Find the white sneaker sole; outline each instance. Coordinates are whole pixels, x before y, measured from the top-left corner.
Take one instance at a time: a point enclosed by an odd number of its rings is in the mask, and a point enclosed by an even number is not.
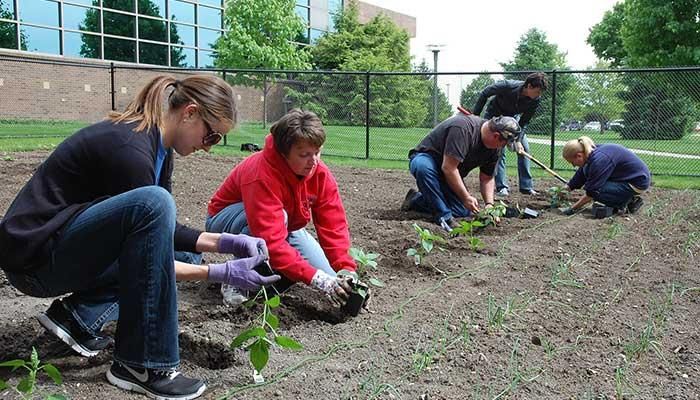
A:
[[[84,347],[73,339],[68,332],[51,320],[46,314],[42,313],[37,316],[38,321],[42,326],[55,335],[74,350],[84,357],[93,357],[99,354],[100,350],[91,350]]]
[[[143,394],[150,398],[157,400],[188,400],[197,398],[203,394],[206,389],[206,385],[203,385],[196,393],[180,396],[165,396],[152,392],[140,385],[120,378],[112,374],[110,368],[106,374],[108,381],[115,386],[128,391],[131,391]]]

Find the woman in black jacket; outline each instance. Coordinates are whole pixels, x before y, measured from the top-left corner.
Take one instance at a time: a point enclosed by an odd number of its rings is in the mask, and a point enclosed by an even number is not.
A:
[[[201,232],[176,223],[176,206],[170,192],[174,150],[183,157],[197,150],[209,151],[236,123],[236,109],[231,88],[226,82],[213,76],[198,75],[179,80],[166,76],[159,76],[150,81],[122,113],[111,113],[106,120],[82,129],[62,142],[40,166],[12,203],[0,225],[0,262],[11,284],[27,295],[39,297],[54,297],[69,293],[67,297],[55,300],[46,312],[37,317],[42,325],[85,357],[94,356],[112,340],[99,334],[106,321],[118,319],[113,363],[107,375],[109,381],[119,387],[166,399],[193,399],[206,390],[203,380],[187,378],[176,371],[179,361],[176,280],[208,280],[256,290],[280,277],[262,277],[251,269],[267,259],[265,241],[247,236]],[[222,264],[198,265],[174,261],[174,250],[233,254],[237,258]]]

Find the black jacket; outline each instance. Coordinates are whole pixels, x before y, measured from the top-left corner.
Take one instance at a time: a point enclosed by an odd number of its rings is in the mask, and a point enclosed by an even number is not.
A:
[[[112,196],[140,187],[154,185],[155,163],[160,136],[159,130],[155,128],[148,132],[133,132],[137,124],[116,124],[106,120],[82,129],[62,142],[38,168],[11,204],[0,224],[0,267],[8,271],[18,272],[35,269],[48,262],[55,240],[60,237],[63,228],[85,209]],[[201,232],[177,223],[174,246],[177,250],[194,251],[197,239]],[[171,177],[173,169],[173,155],[171,149],[165,159],[158,185],[171,192]]]
[[[512,80],[504,80],[495,83],[484,88],[479,97],[473,110],[474,114],[480,115],[486,102],[490,97],[495,96],[489,103],[486,111],[485,118],[489,118],[497,116],[509,116],[514,117],[520,113],[519,123],[522,129],[527,125],[534,114],[540,102],[539,98],[535,99],[530,98],[521,94],[524,85],[524,81]]]

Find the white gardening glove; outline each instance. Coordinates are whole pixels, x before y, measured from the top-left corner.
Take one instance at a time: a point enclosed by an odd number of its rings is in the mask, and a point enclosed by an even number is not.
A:
[[[350,288],[344,278],[333,277],[321,270],[317,270],[311,282],[311,286],[315,287],[323,292],[336,304],[341,306],[345,304],[349,296],[349,292],[344,287]]]

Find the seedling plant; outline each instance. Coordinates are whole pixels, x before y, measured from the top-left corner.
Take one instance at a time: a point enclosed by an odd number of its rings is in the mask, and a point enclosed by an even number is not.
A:
[[[570,206],[570,202],[567,199],[567,191],[564,187],[555,186],[550,188],[546,190],[550,197],[550,207],[553,208],[566,207]]]
[[[476,216],[476,220],[481,221],[483,226],[496,225],[496,222],[501,218],[505,216],[506,212],[506,206],[503,202],[499,202],[499,204],[494,205],[490,207],[485,208],[479,211]]]
[[[451,233],[454,236],[465,236],[469,238],[468,243],[471,250],[477,251],[484,247],[484,244],[482,240],[474,235],[474,229],[483,227],[486,225],[477,219],[472,221],[461,221],[458,227],[454,228]]]
[[[357,273],[361,281],[362,280],[367,279],[368,282],[373,285],[379,287],[383,287],[386,285],[378,278],[369,276],[369,270],[377,271],[378,267],[377,260],[379,254],[364,251],[364,249],[352,247],[349,251],[350,256],[354,259],[357,265]]]
[[[425,257],[435,248],[435,244],[438,243],[442,244],[446,242],[444,238],[438,235],[432,234],[428,229],[424,229],[414,223],[413,226],[419,237],[420,243],[419,249],[411,248],[407,249],[407,255],[413,258],[415,265],[420,265]]]
[[[11,368],[13,372],[19,368],[23,368],[27,370],[27,376],[20,380],[19,384],[14,388],[8,385],[6,381],[0,380],[0,393],[8,389],[12,389],[20,395],[22,399],[26,400],[34,398],[33,394],[36,387],[36,381],[38,372],[42,371],[53,380],[56,385],[62,385],[62,378],[60,373],[56,367],[49,363],[41,363],[36,350],[33,346],[32,351],[29,361],[17,359],[0,363],[0,367]],[[46,396],[46,400],[54,400],[67,399],[63,395],[57,394]]]
[[[245,348],[249,351],[250,357],[250,361],[258,374],[267,364],[269,360],[269,349],[271,345],[275,344],[283,348],[294,350],[299,350],[304,347],[295,340],[290,337],[278,334],[277,330],[279,327],[279,318],[271,311],[280,306],[281,301],[279,296],[268,298],[267,290],[263,287],[261,291],[251,300],[247,304],[253,304],[258,297],[262,294],[264,298],[263,309],[262,313],[256,322],[256,326],[250,328],[241,333],[233,340],[230,346],[232,349],[237,348],[249,343]]]

